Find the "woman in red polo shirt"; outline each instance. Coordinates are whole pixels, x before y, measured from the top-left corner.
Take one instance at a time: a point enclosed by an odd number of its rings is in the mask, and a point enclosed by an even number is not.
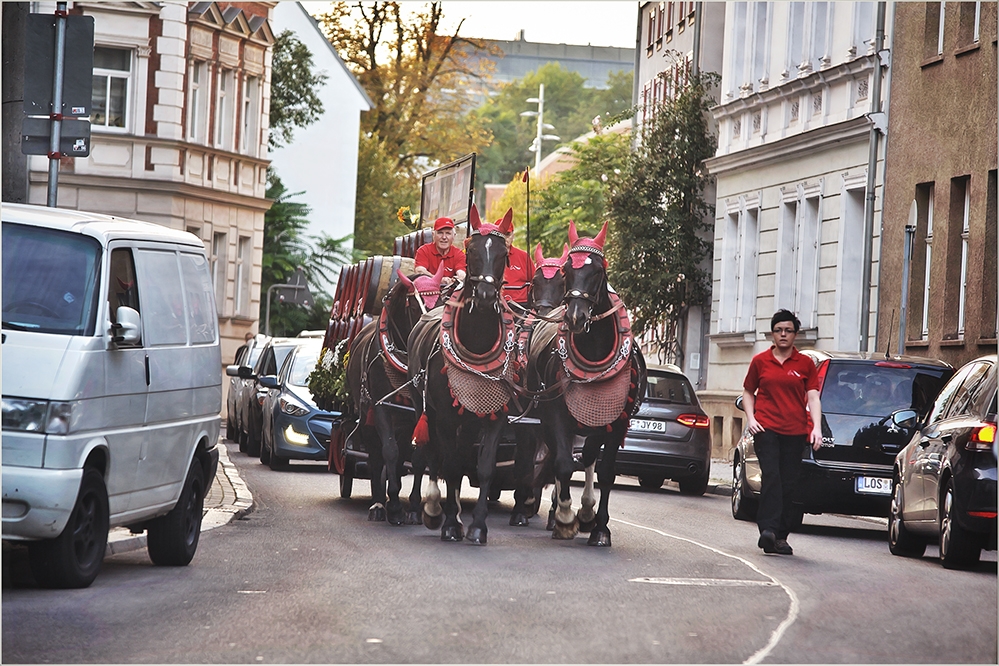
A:
[[[799,353],[793,345],[801,326],[798,317],[783,308],[773,315],[771,323],[774,344],[771,348],[754,356],[744,381],[743,408],[747,417],[747,428],[754,436],[754,445],[761,471],[761,489],[757,520],[760,533],[758,545],[764,552],[792,555],[793,551],[787,540],[792,512],[792,498],[800,472],[803,449],[808,442],[815,451],[822,445],[821,409],[817,371],[812,359]]]

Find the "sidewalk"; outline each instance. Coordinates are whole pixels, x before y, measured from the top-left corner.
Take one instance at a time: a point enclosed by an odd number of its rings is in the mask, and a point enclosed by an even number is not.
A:
[[[224,525],[253,511],[253,498],[245,483],[240,477],[234,464],[229,460],[226,448],[220,439],[218,444],[219,460],[216,475],[205,499],[202,532]],[[106,556],[146,548],[146,534],[132,534],[126,527],[117,527],[109,531]]]

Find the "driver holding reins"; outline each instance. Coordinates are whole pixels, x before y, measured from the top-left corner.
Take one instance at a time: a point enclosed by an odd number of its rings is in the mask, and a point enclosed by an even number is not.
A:
[[[434,237],[433,242],[422,245],[415,254],[415,274],[431,276],[435,275],[439,266],[444,264],[444,272],[441,285],[448,285],[455,281],[464,281],[466,274],[466,260],[464,252],[460,249],[453,246],[454,234],[454,224],[452,219],[445,217],[439,217],[434,224]]]

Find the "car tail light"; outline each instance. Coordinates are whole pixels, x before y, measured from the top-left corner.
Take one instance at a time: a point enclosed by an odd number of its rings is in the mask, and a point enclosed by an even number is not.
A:
[[[873,364],[877,367],[882,367],[902,369],[911,369],[911,365],[903,363],[888,361],[880,361]]]
[[[709,420],[707,416],[695,414],[682,414],[676,418],[676,421],[685,426],[692,428],[709,428]]]
[[[986,423],[974,428],[965,447],[968,450],[990,450],[995,442],[996,432],[997,427],[995,423]]]
[[[977,511],[969,511],[968,514],[969,516],[982,518],[991,519],[997,518],[997,512]]]

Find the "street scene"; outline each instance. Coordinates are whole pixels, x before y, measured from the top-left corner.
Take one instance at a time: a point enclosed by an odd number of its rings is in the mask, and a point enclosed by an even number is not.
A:
[[[985,2],[557,2],[461,1],[81,3],[2,3],[3,91],[2,637],[0,661],[16,663],[998,663],[997,487],[999,372],[997,5]]]

